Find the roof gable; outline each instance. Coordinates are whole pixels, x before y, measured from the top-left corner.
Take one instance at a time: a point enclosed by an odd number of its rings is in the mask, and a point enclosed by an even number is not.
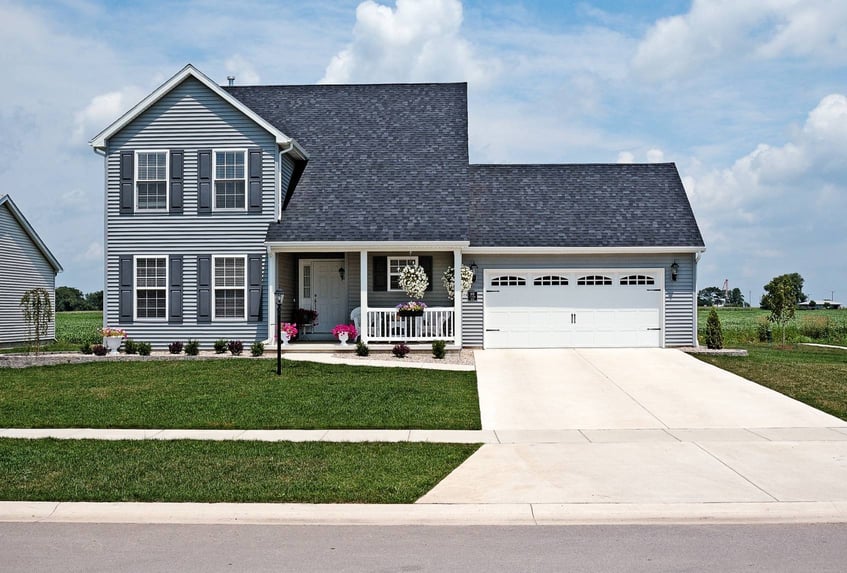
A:
[[[141,115],[189,77],[192,77],[244,114],[274,137],[278,145],[288,147],[293,147],[300,157],[307,158],[308,154],[301,148],[297,142],[219,86],[207,76],[189,64],[181,70],[92,139],[89,143],[94,149],[105,149],[108,140]]]
[[[53,268],[55,272],[59,272],[63,270],[61,265],[42,240],[12,200],[9,195],[0,196],[0,208],[6,207],[24,231]]]

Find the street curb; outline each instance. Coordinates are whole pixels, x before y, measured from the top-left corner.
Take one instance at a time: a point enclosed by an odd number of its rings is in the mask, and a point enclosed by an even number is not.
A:
[[[471,526],[477,525],[523,526],[530,525],[653,524],[721,524],[847,523],[847,502],[695,503],[647,504],[421,504],[399,505],[333,504],[142,503],[40,502],[0,502],[0,522],[57,523],[167,524],[234,525],[238,524],[293,525]]]

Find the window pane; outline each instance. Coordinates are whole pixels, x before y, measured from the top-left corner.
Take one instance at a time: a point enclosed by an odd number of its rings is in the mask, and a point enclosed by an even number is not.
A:
[[[243,209],[245,205],[245,185],[244,181],[216,181],[215,186],[215,206],[219,209]]]
[[[162,182],[156,183],[137,183],[138,200],[137,205],[139,210],[146,209],[164,209],[167,205],[167,194],[166,183]]]
[[[215,258],[215,288],[238,287],[244,288],[245,283],[245,262],[244,258],[235,257],[231,258]]]
[[[158,287],[162,288],[166,287],[166,262],[165,258],[139,258],[136,262],[136,286],[140,288],[154,288]]]
[[[244,318],[245,300],[243,289],[219,289],[215,291],[215,314],[216,318]]]
[[[137,314],[138,318],[166,318],[166,292],[163,290],[138,290],[136,298],[137,304]]]
[[[216,170],[215,175],[216,179],[243,179],[245,172],[245,156],[244,152],[238,151],[220,151],[216,153]]]
[[[138,154],[138,181],[153,181],[157,180],[164,181],[166,177],[166,153],[162,152],[149,153],[146,152]]]

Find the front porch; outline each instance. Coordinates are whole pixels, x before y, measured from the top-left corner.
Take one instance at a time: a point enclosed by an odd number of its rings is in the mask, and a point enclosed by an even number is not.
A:
[[[433,340],[445,340],[449,349],[461,348],[461,296],[451,301],[442,282],[442,276],[447,267],[459,268],[462,262],[462,248],[451,244],[384,244],[350,250],[348,245],[342,250],[338,244],[308,245],[268,245],[268,275],[269,327],[268,340],[273,340],[276,332],[276,305],[274,293],[278,287],[285,292],[281,310],[283,322],[298,322],[295,316],[304,314],[301,310],[317,312],[314,322],[301,325],[301,340],[312,343],[334,343],[331,331],[338,324],[355,324],[362,340],[368,344],[389,346],[401,342],[428,347]],[[406,264],[419,264],[427,273],[430,284],[422,300],[427,306],[421,316],[399,316],[396,305],[410,301],[410,297],[397,284],[397,270]],[[453,292],[461,292],[461,277],[457,274]]]

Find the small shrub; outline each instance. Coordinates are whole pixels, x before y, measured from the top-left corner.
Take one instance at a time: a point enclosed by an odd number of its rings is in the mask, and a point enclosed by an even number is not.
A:
[[[197,356],[199,353],[199,342],[196,340],[192,340],[190,338],[184,348],[185,354],[191,356]]]
[[[227,348],[233,356],[238,356],[242,354],[243,350],[243,345],[242,341],[238,340],[230,340],[227,344]]]
[[[712,308],[707,319],[705,339],[706,341],[707,348],[719,350],[723,348],[723,335],[720,320],[716,311],[714,308]]]
[[[757,336],[759,342],[772,342],[772,328],[770,322],[766,318],[762,318],[757,321]]]
[[[96,344],[92,346],[91,345],[91,350],[95,355],[100,356],[105,356],[108,352],[106,347],[101,344]]]
[[[252,343],[250,349],[252,357],[258,357],[263,355],[265,350],[264,345],[261,341],[256,341]]]
[[[832,328],[830,319],[826,316],[806,316],[801,324],[799,329],[801,334],[815,340],[827,339],[830,337]]]
[[[214,349],[216,354],[222,354],[226,352],[228,347],[228,342],[224,339],[218,339],[213,343]]]
[[[393,355],[398,358],[404,358],[410,351],[409,346],[403,343],[398,343],[393,347],[392,352]]]
[[[81,346],[80,350],[83,354],[90,355],[93,353],[92,346],[90,343],[87,342]]]
[[[149,356],[151,353],[152,347],[151,343],[145,342],[138,342],[136,346],[137,346],[137,351],[139,355],[144,356]]]
[[[176,341],[169,344],[168,347],[169,352],[174,355],[179,354],[183,351],[184,344],[180,341]]]
[[[356,355],[364,357],[369,355],[369,349],[368,345],[364,342],[360,340],[356,345]]]
[[[127,338],[124,342],[124,350],[126,354],[138,354],[138,343],[132,339]]]
[[[432,342],[432,351],[434,358],[439,359],[444,359],[446,355],[446,342],[443,340],[436,340]]]

